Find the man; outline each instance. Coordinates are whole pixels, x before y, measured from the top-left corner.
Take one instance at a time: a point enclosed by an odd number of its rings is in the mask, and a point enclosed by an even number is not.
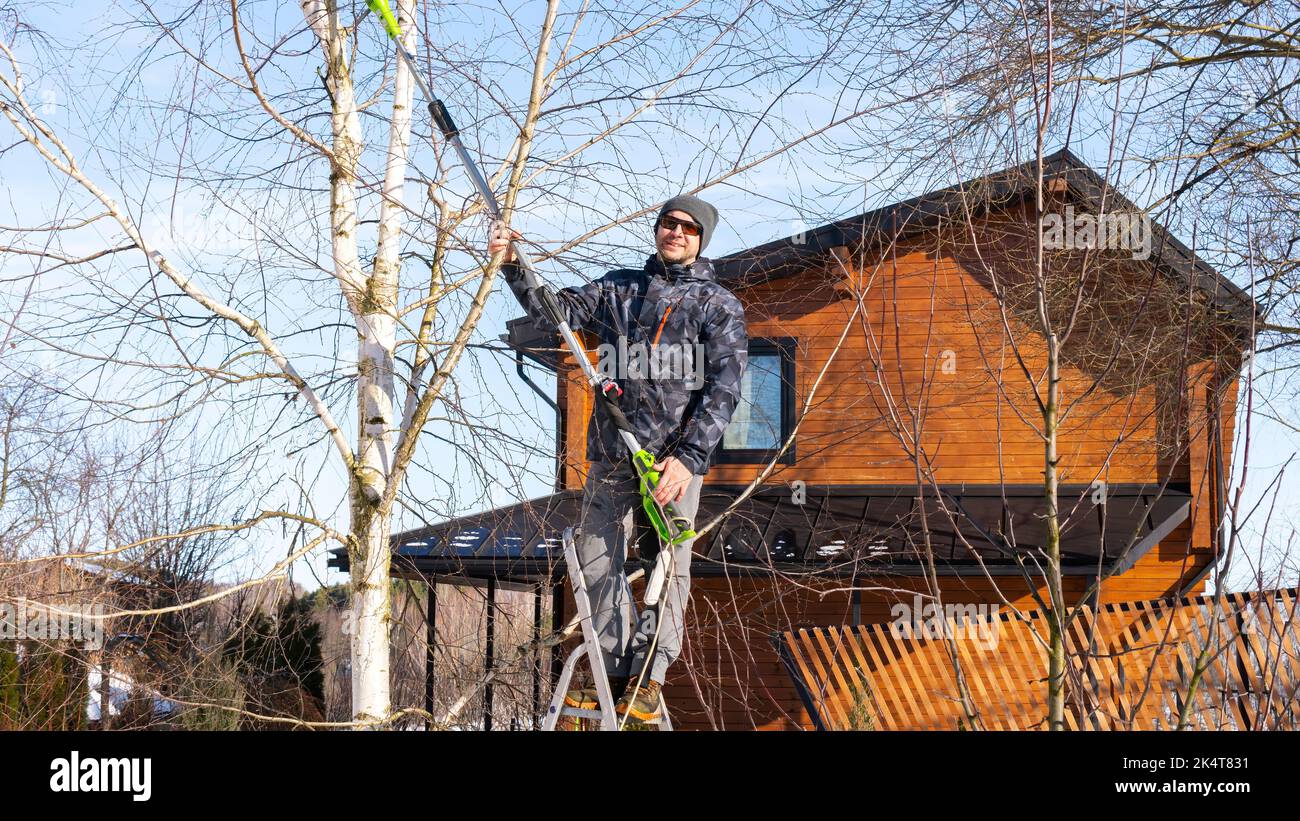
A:
[[[696,196],[680,195],[663,204],[655,228],[655,251],[640,270],[615,269],[596,281],[559,291],[557,298],[571,327],[597,335],[603,366],[609,353],[618,358],[619,372],[611,375],[623,390],[619,403],[642,446],[660,460],[655,467],[662,475],[653,497],[662,505],[670,503],[694,526],[702,480],[740,397],[741,378],[747,364],[747,330],[740,300],[717,281],[711,261],[700,256],[717,226],[718,210]],[[675,574],[661,595],[658,627],[651,612],[643,613],[640,624],[632,624],[631,592],[624,573],[627,543],[657,538],[641,511],[638,481],[628,451],[599,402],[588,427],[587,450],[591,468],[585,488],[577,549],[592,599],[594,628],[598,634],[618,713],[643,722],[659,718],[660,690],[669,666],[680,655],[689,590],[692,539],[674,547]],[[517,266],[508,259],[501,270],[516,297],[541,330],[554,333]],[[598,704],[594,687],[567,692],[568,705],[593,710]],[[504,233],[498,226],[487,247],[492,255],[508,248]],[[628,688],[631,680],[644,680],[639,688]]]

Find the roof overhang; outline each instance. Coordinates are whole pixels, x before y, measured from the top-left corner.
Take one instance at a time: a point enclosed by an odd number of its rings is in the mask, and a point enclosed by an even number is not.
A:
[[[940,575],[1021,575],[1023,563],[1042,565],[1046,534],[1041,486],[947,485],[919,492],[915,486],[852,485],[806,486],[799,498],[785,485],[767,486],[737,503],[744,486],[712,484],[703,487],[696,529],[724,516],[697,544],[692,575],[759,575],[781,570],[839,576],[924,574],[931,556]],[[569,490],[395,535],[392,541],[394,575],[437,576],[448,582],[493,580],[510,584],[531,584],[558,578],[564,573],[560,537],[565,527],[579,525],[582,490]],[[1188,517],[1191,500],[1187,492],[1147,485],[1110,485],[1103,494],[1084,484],[1060,487],[1062,574],[1089,576],[1125,572]],[[347,571],[346,552],[334,550],[329,566]]]

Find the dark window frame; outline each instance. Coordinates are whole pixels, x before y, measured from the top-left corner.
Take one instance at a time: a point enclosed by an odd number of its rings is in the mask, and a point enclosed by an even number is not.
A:
[[[796,337],[763,337],[749,339],[748,354],[752,356],[778,355],[780,362],[781,401],[781,413],[779,441],[784,442],[790,435],[794,425],[796,372],[795,363]],[[728,449],[723,442],[719,442],[715,454],[715,464],[765,464],[773,460],[779,448],[767,449]],[[785,465],[793,465],[796,460],[797,437],[776,463]]]

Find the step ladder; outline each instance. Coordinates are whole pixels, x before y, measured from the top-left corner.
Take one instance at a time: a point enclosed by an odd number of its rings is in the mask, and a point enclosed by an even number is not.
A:
[[[584,576],[578,558],[573,527],[568,527],[563,531],[562,542],[566,565],[579,615],[583,641],[567,657],[543,723],[543,731],[554,731],[561,716],[598,720],[601,731],[618,731],[621,718],[615,713],[615,702],[604,668],[602,653],[592,622],[592,609]],[[574,671],[578,664],[585,656],[588,660],[601,708],[597,710],[568,707],[564,702]],[[662,731],[673,729],[666,703],[661,692],[660,699],[660,718],[647,724],[655,725]],[[633,624],[639,624],[634,605]],[[641,723],[629,718],[628,723]]]

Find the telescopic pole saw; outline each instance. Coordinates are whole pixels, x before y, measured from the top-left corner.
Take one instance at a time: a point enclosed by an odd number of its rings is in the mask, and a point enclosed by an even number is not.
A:
[[[661,507],[652,496],[661,476],[653,467],[657,460],[638,441],[627,418],[617,403],[622,392],[614,380],[601,376],[590,362],[583,347],[571,329],[552,289],[540,280],[532,263],[513,239],[509,239],[510,247],[521,266],[527,287],[535,292],[541,309],[558,330],[617,429],[630,454],[633,466],[639,478],[642,503],[649,519],[664,542],[673,546],[696,536],[689,523],[670,503]],[[386,31],[426,99],[432,119],[459,157],[494,223],[501,223],[502,216],[496,199],[484,176],[460,139],[459,132],[443,102],[435,96],[421,75],[413,58],[402,44],[400,27],[386,0],[367,0],[368,7],[379,16]],[[667,576],[672,549],[664,549],[659,552],[645,595],[646,605],[656,606]]]

